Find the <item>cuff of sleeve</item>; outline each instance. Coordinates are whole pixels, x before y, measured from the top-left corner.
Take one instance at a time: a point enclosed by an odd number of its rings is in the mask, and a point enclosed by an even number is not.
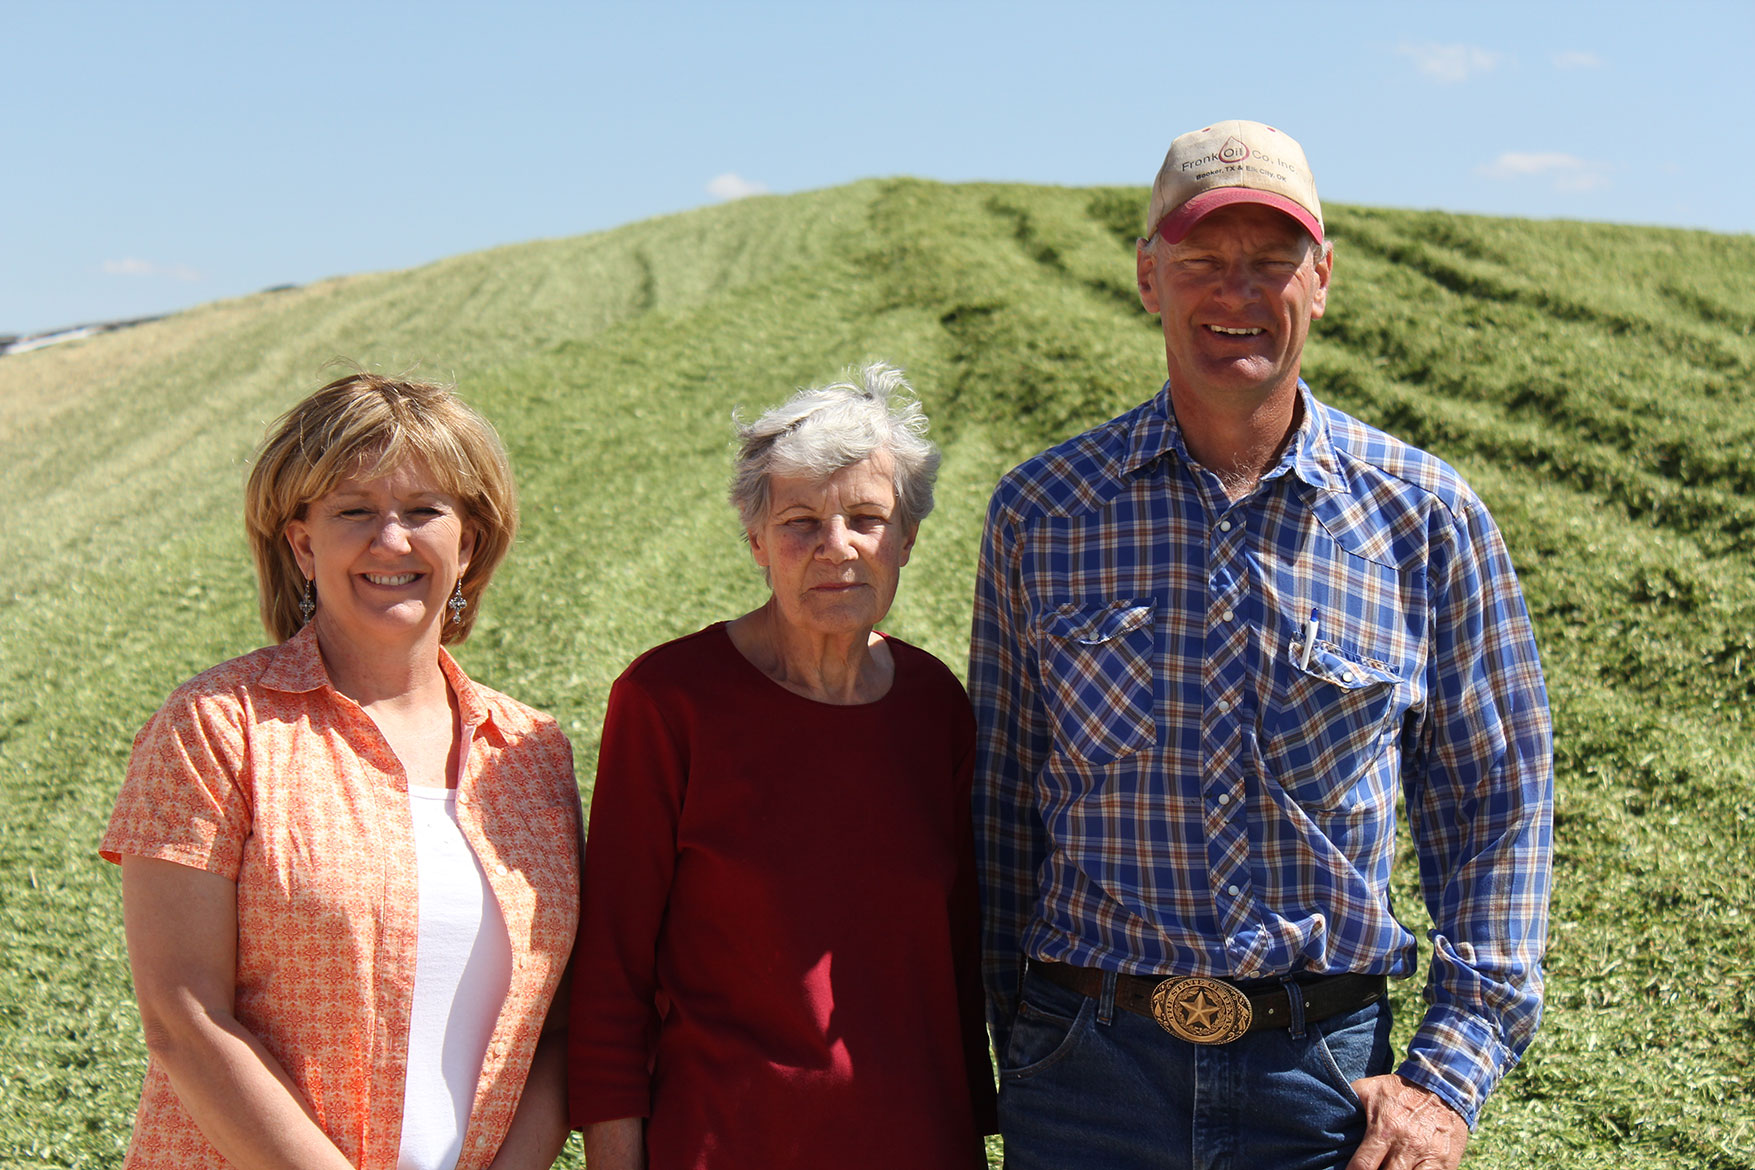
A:
[[[1464,1119],[1472,1131],[1476,1125],[1481,1108],[1488,1095],[1517,1060],[1514,1054],[1499,1040],[1496,1030],[1477,1016],[1439,1004],[1430,1008],[1411,1042],[1407,1058],[1396,1071],[1407,1080],[1434,1093]]]
[[[996,1062],[1002,1061],[1007,1050],[1010,1030],[1021,994],[1026,962],[1022,955],[1014,951],[1001,951],[1007,957],[1002,960],[994,958],[991,952],[985,960],[983,973],[987,1004],[987,1018]]]
[[[1015,1013],[1015,1001],[1003,1002],[990,999],[988,1015],[988,1021],[995,1061],[1002,1062],[1009,1042],[1009,1029]]]
[[[576,1043],[569,1046],[567,1066],[568,1116],[570,1128],[582,1129],[589,1124],[650,1115],[651,1093],[650,1077],[641,1070],[629,1068],[624,1072],[615,1054],[606,1053],[601,1056],[585,1051]]]
[[[584,1129],[587,1125],[631,1117],[645,1118],[650,1115],[650,1093],[628,1092],[619,1094],[595,1091],[592,1087],[569,1084],[568,1101],[568,1122],[571,1129]]]

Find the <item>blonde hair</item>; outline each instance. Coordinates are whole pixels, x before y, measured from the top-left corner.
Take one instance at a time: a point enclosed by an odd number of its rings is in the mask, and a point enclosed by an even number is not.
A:
[[[463,521],[475,532],[474,552],[462,579],[462,594],[469,603],[460,623],[441,622],[441,642],[458,642],[467,637],[478,614],[480,597],[511,545],[519,522],[515,490],[505,449],[493,427],[446,386],[356,372],[329,383],[286,412],[270,428],[246,485],[245,521],[259,580],[261,620],[276,641],[291,638],[303,624],[299,606],[306,582],[286,537],[286,524],[304,516],[306,507],[348,477],[378,478],[415,461],[425,466],[441,489],[460,500]]]

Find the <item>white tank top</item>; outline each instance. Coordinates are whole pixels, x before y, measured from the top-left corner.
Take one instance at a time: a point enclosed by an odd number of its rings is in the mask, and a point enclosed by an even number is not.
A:
[[[479,861],[456,823],[456,790],[410,786],[419,895],[418,942],[398,1170],[455,1170],[487,1046],[509,986],[513,958],[508,933]]]

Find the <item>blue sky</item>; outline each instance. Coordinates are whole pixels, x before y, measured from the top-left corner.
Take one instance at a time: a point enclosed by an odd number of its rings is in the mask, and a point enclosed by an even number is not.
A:
[[[837,3],[333,3],[1,2],[0,335],[162,312],[284,283],[411,266],[492,245],[591,232],[748,193],[801,191],[884,174],[1080,185],[1148,182],[1175,134],[1232,116],[1272,122],[1304,143],[1325,201],[1755,232],[1754,2],[1640,3],[1080,3]]]

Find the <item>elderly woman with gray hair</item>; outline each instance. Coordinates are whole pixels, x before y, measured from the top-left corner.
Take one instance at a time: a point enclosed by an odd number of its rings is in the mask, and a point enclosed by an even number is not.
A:
[[[874,628],[887,612],[931,499],[939,457],[900,371],[874,363],[845,382],[803,391],[739,431],[740,447],[731,496],[772,594],[761,608],[646,652],[617,680],[609,700],[592,803],[579,944],[573,975],[568,1069],[572,1122],[584,1130],[590,1168],[765,1170],[787,1167],[964,1169],[985,1165],[980,1134],[993,1131],[993,1085],[984,1030],[969,808],[974,726],[961,684],[938,659]]]

